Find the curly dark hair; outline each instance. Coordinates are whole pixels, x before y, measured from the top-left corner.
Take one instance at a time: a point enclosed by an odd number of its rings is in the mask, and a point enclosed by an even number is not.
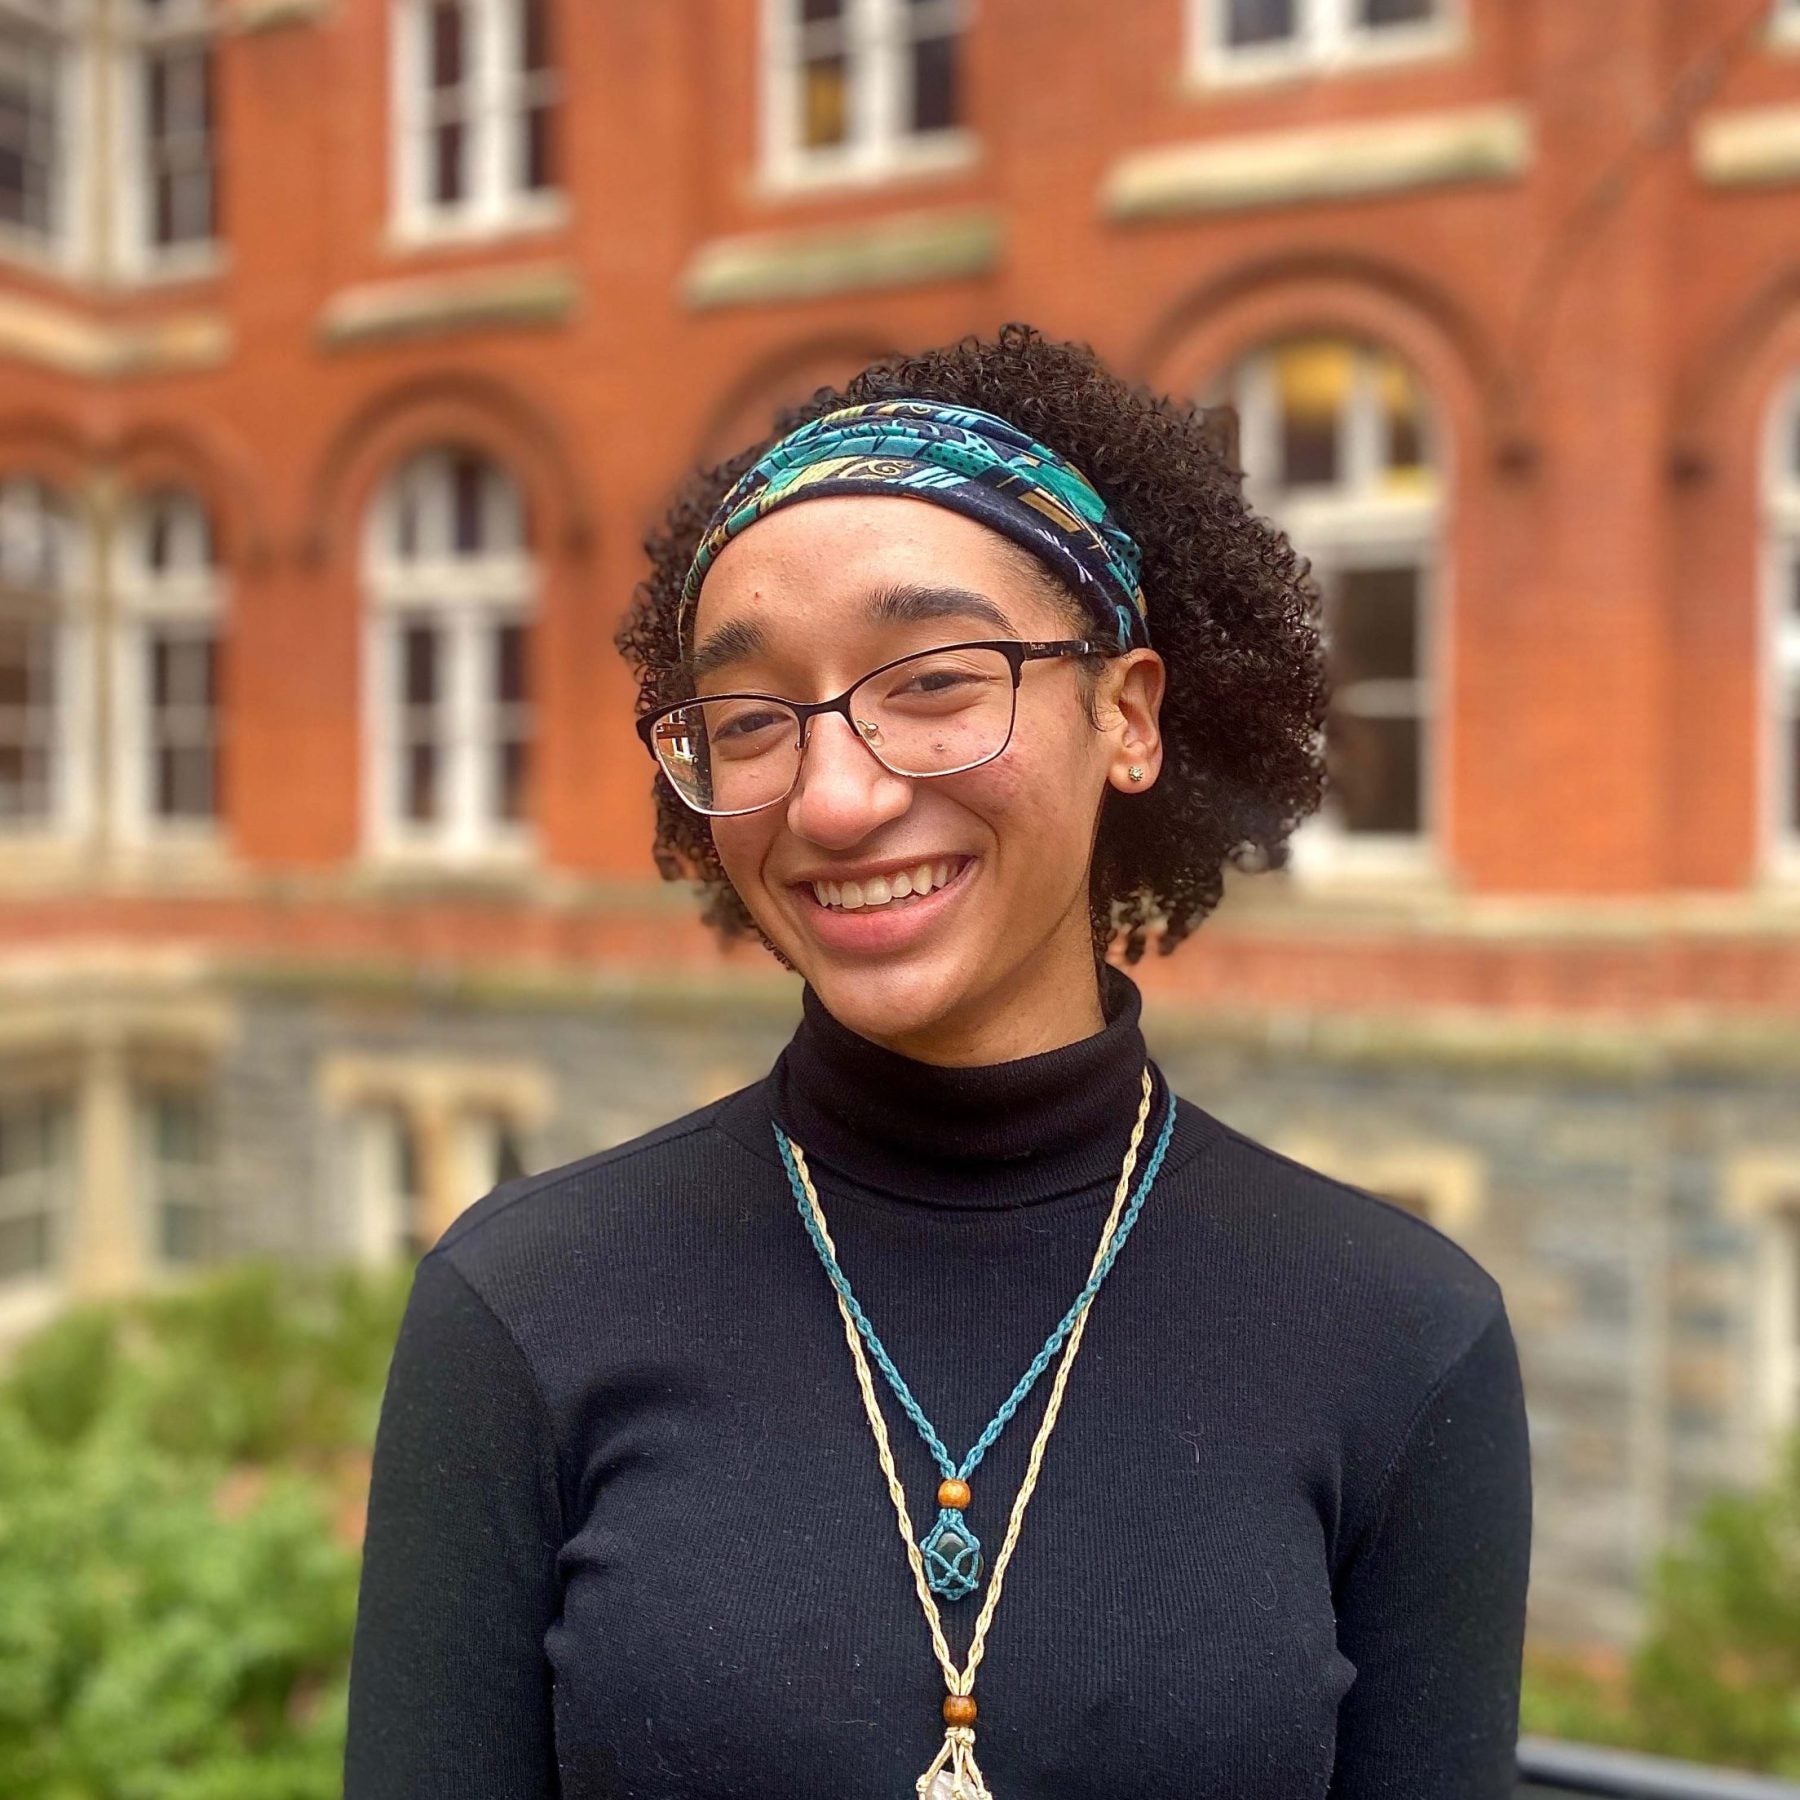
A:
[[[1323,730],[1329,690],[1322,645],[1319,597],[1307,564],[1280,530],[1245,506],[1230,417],[1123,382],[1088,345],[1050,340],[1026,324],[1008,324],[996,335],[878,360],[848,381],[780,413],[768,438],[687,477],[646,547],[651,572],[638,587],[614,643],[638,674],[640,712],[691,694],[675,631],[679,593],[698,541],[724,492],[776,439],[805,422],[842,406],[908,397],[962,404],[1001,415],[1073,461],[1102,494],[1140,546],[1152,644],[1167,664],[1161,778],[1148,792],[1128,797],[1109,789],[1100,805],[1089,889],[1096,952],[1138,961],[1152,936],[1167,954],[1220,903],[1225,863],[1249,870],[1286,866],[1290,833],[1320,804],[1324,787]],[[705,898],[704,919],[726,938],[761,932],[722,869],[706,817],[690,810],[658,778],[655,860],[665,880],[695,880]],[[1051,570],[1032,563],[1084,630],[1091,614]]]

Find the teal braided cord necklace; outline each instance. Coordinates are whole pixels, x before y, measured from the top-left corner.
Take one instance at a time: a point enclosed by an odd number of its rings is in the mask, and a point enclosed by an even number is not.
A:
[[[937,1520],[918,1543],[931,1591],[945,1600],[958,1601],[977,1591],[982,1575],[982,1547],[962,1516],[970,1501],[969,1478],[1032,1390],[1094,1298],[1135,1223],[1163,1161],[1173,1130],[1175,1111],[1172,1097],[1136,1190],[1109,1241],[1103,1243],[1088,1280],[960,1464],[953,1460],[941,1437],[920,1406],[856,1298],[822,1227],[823,1221],[795,1162],[792,1143],[778,1123],[772,1126],[803,1223],[829,1279],[879,1369],[940,1470]],[[1146,1064],[1137,1130],[1141,1130],[1150,1106],[1152,1083]]]

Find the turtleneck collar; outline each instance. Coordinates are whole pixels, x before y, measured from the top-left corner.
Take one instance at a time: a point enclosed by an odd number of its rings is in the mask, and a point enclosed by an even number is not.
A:
[[[919,1061],[874,1043],[838,1022],[808,983],[803,992],[803,1019],[770,1073],[770,1105],[775,1118],[812,1160],[863,1186],[942,1205],[1009,1206],[1070,1193],[1116,1177],[1139,1103],[1146,1052],[1140,1025],[1141,995],[1133,980],[1107,964],[1102,968],[1103,1029],[1050,1052],[993,1064],[950,1068]],[[1156,1091],[1148,1130],[1155,1130],[1164,1102],[1165,1086],[1153,1068]]]

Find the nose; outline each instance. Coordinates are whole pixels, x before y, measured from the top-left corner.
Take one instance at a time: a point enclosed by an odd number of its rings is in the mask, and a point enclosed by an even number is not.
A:
[[[842,715],[826,714],[810,720],[796,783],[787,800],[787,825],[796,835],[830,849],[847,849],[861,842],[881,825],[903,815],[912,802],[912,781],[888,771]]]

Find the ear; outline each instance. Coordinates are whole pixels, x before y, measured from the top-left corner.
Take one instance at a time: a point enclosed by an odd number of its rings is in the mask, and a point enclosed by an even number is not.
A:
[[[1121,792],[1139,795],[1154,785],[1160,771],[1162,751],[1159,717],[1166,680],[1166,667],[1158,652],[1140,647],[1108,661],[1096,699],[1096,717],[1102,733],[1110,740],[1107,756],[1107,773],[1110,784]],[[1141,771],[1137,779],[1132,778],[1131,770]]]

